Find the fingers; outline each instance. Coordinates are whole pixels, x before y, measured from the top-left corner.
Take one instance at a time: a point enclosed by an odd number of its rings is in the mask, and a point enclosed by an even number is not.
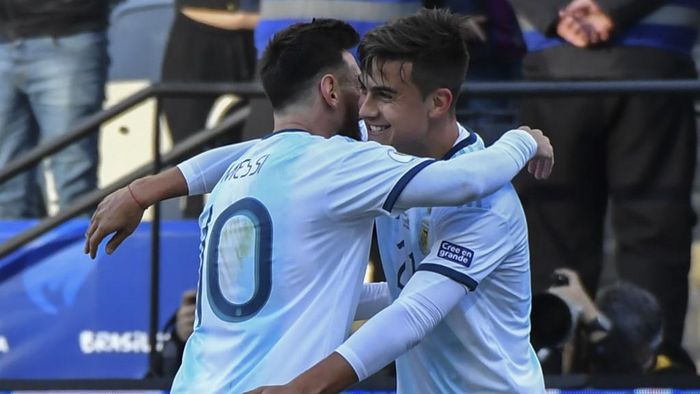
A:
[[[119,230],[121,231],[116,232],[114,236],[109,240],[105,248],[106,254],[111,255],[116,249],[116,248],[132,233],[124,230]]]
[[[182,296],[181,305],[185,305],[194,304],[196,300],[196,289],[192,289],[185,291]]]
[[[580,48],[586,48],[590,43],[590,37],[589,32],[586,26],[577,19],[571,16],[566,16],[562,21],[564,28],[567,33],[565,33],[565,38],[573,45]]]
[[[534,176],[538,180],[543,180],[548,178],[550,172],[548,169],[548,165],[545,159],[532,159],[528,164],[528,172]]]
[[[96,220],[95,219],[96,215],[93,215],[90,222],[87,230],[85,236],[85,240],[84,253],[87,254],[90,252],[89,243],[89,241],[92,235],[97,228]]]
[[[109,234],[98,227],[92,234],[88,240],[88,252],[91,259],[95,259],[99,245],[104,238]]]
[[[538,166],[536,175],[536,179],[541,180],[548,179],[551,174],[553,166],[553,160],[548,158],[547,159],[543,159],[538,162]]]

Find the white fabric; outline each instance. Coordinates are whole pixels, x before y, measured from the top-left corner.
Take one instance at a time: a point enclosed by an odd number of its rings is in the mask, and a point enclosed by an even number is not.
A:
[[[220,176],[201,217],[203,261],[201,265],[195,330],[186,345],[182,365],[173,383],[173,392],[243,392],[261,385],[285,383],[328,355],[343,341],[356,310],[368,254],[373,218],[389,212],[399,214],[403,207],[424,206],[435,200],[432,196],[458,188],[466,195],[473,195],[473,188],[489,190],[481,178],[474,176],[473,167],[490,172],[494,179],[501,179],[500,171],[509,172],[508,180],[517,173],[518,155],[529,158],[534,150],[534,139],[517,131],[503,146],[514,151],[504,155],[504,150],[491,149],[492,159],[500,164],[492,168],[481,162],[485,157],[455,161],[445,168],[448,174],[435,173],[439,177],[454,176],[452,166],[464,169],[448,191],[449,182],[438,182],[431,193],[422,192],[402,197],[402,188],[413,183],[412,179],[430,161],[396,153],[392,148],[369,142],[362,143],[338,136],[327,139],[300,131],[277,133],[254,144]],[[510,167],[498,161],[501,156],[510,157]],[[266,246],[270,249],[269,262],[262,258]],[[203,171],[198,176],[211,176],[213,172]],[[395,201],[402,201],[401,208],[395,209]],[[269,240],[263,236],[267,227]]]
[[[440,273],[473,289],[422,342],[397,359],[397,375],[398,393],[414,393],[510,392],[543,393],[544,385],[540,365],[529,342],[530,324],[529,318],[531,301],[529,253],[525,218],[517,195],[511,185],[507,186],[480,200],[455,208],[416,208],[408,210],[397,218],[379,217],[376,222],[380,252],[387,281],[393,298],[398,298],[403,287],[411,284],[415,272],[431,271]],[[453,161],[478,154],[469,152],[484,149],[480,141],[463,149]],[[462,128],[461,139],[466,138],[468,132]]]
[[[256,139],[240,143],[224,146],[206,151],[177,165],[186,180],[188,188],[188,195],[198,195],[208,193],[212,191],[214,187],[231,163],[239,158],[252,146],[260,140]]]
[[[355,371],[359,380],[365,379],[395,359],[400,355],[415,345],[444,318],[447,314],[466,294],[466,288],[453,280],[435,273],[426,271],[416,273],[396,301],[378,313],[368,321],[344,343],[335,350],[345,358]]]
[[[490,147],[469,157],[460,158],[454,163],[437,162],[420,171],[405,187],[393,205],[399,210],[414,206],[444,206],[459,205],[483,195],[489,194],[513,178],[534,154],[537,148],[536,142],[531,135],[524,131],[515,129],[506,133]],[[210,192],[230,163],[238,158],[258,140],[222,147],[200,154],[178,165],[187,182],[190,195],[206,193]],[[352,202],[358,195],[358,189],[363,189],[370,177],[381,174],[372,174],[362,170],[367,167],[364,163],[346,163],[346,171],[339,172],[338,176],[355,179],[357,187],[330,190],[339,197],[338,206],[338,215],[346,208],[353,209],[355,203],[362,205],[362,201]],[[394,153],[390,155],[396,160],[415,160],[411,156]]]
[[[437,162],[420,172],[404,190],[396,204],[396,208],[400,210],[408,207],[419,206],[451,206],[463,204],[473,200],[481,196],[490,194],[509,182],[525,165],[535,154],[537,147],[536,141],[528,132],[515,129],[507,132],[489,148],[469,155],[455,158],[449,161],[443,161]]]
[[[387,283],[385,282],[381,282],[379,283],[364,283],[363,286],[354,320],[367,320],[391,304],[392,300]]]
[[[403,176],[425,160],[414,158],[404,162],[391,159],[391,148],[374,143],[354,142],[344,137],[323,138],[299,131],[278,133],[253,145],[227,169],[214,189],[201,217],[203,248],[195,328],[186,345],[182,365],[175,378],[172,392],[243,392],[261,385],[285,383],[332,352],[345,338],[356,309],[367,259],[374,216],[383,212],[385,201]]]

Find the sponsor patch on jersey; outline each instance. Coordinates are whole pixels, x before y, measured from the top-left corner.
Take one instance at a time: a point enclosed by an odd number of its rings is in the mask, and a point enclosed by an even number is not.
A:
[[[446,260],[462,265],[466,267],[470,267],[474,256],[474,252],[472,250],[462,246],[457,245],[447,241],[442,241],[442,242],[438,251],[437,256]]]
[[[415,159],[415,157],[394,151],[388,151],[388,155],[391,159],[400,163],[408,163]]]

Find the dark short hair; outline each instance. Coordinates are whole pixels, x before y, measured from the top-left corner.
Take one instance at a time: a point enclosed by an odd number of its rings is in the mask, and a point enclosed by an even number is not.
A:
[[[332,19],[316,19],[311,22],[294,24],[275,34],[266,48],[259,63],[259,71],[264,89],[274,109],[279,110],[306,94],[305,90],[313,84],[314,78],[321,73],[330,71],[345,66],[341,53],[356,46],[360,37],[353,27],[343,21]]]
[[[400,18],[378,27],[367,33],[360,43],[358,51],[361,64],[365,75],[371,75],[375,66],[380,69],[385,61],[401,61],[413,63],[411,79],[424,97],[435,89],[442,88],[449,88],[454,96],[453,109],[468,67],[469,57],[466,43],[471,31],[466,17],[455,14],[446,9],[424,9],[413,15]]]
[[[612,329],[603,345],[595,348],[592,354],[591,367],[593,372],[612,373],[635,373],[644,372],[644,362],[654,354],[661,342],[663,334],[663,315],[660,307],[654,295],[642,288],[628,282],[621,281],[613,285],[603,288],[596,299],[596,304],[603,315],[607,317],[612,323]]]

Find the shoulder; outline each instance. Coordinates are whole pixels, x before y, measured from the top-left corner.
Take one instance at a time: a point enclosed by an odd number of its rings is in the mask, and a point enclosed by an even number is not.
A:
[[[455,231],[462,229],[465,231],[477,227],[482,228],[486,226],[496,227],[500,227],[507,224],[507,220],[504,216],[492,209],[484,203],[480,205],[481,200],[472,203],[456,207],[443,207],[433,208],[431,215],[433,225],[437,227],[448,227]]]

